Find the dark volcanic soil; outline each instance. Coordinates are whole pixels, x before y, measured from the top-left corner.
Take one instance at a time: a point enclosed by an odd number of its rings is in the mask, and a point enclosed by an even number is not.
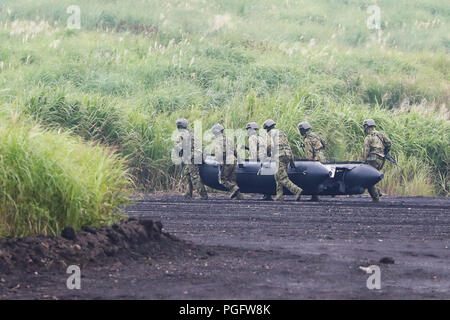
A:
[[[64,268],[33,264],[31,269],[19,261],[11,272],[0,271],[0,298],[33,298],[56,299],[103,298],[172,299],[295,299],[342,298],[371,299],[450,298],[450,198],[383,197],[381,203],[373,204],[368,197],[323,198],[320,203],[312,203],[305,200],[297,203],[288,198],[284,203],[257,201],[258,196],[242,201],[230,201],[220,194],[207,201],[187,201],[177,195],[149,195],[127,210],[129,215],[162,222],[163,231],[186,241],[179,241],[163,233],[164,245],[155,237],[134,244],[135,255],[119,248],[109,256],[100,254],[96,259],[80,260],[82,277],[80,290],[69,290],[66,286],[67,275]],[[366,284],[369,274],[359,268],[377,264],[381,270],[381,289],[368,290]],[[0,250],[6,251],[4,242],[0,242]],[[123,236],[122,241],[133,241]]]

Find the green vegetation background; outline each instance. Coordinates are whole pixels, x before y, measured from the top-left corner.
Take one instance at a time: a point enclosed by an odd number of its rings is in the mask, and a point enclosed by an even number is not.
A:
[[[125,157],[136,186],[148,190],[174,189],[179,187],[176,171],[170,160],[171,138],[175,119],[179,117],[202,121],[205,130],[218,121],[228,128],[243,128],[246,122],[273,118],[288,134],[297,156],[302,156],[296,124],[306,119],[328,142],[327,156],[331,160],[360,160],[364,136],[361,124],[364,118],[373,117],[393,141],[393,152],[403,169],[387,165],[381,186],[385,193],[407,195],[448,195],[450,191],[449,175],[450,141],[449,107],[450,102],[450,6],[446,1],[432,0],[409,1],[299,0],[199,0],[131,1],[1,0],[0,5],[0,104],[5,125],[11,121],[11,114],[17,114],[26,122],[38,123],[52,133],[67,131],[86,140],[108,146]],[[66,29],[68,17],[67,8],[75,3],[81,10],[81,30]],[[374,4],[381,8],[381,31],[367,28],[368,7]]]

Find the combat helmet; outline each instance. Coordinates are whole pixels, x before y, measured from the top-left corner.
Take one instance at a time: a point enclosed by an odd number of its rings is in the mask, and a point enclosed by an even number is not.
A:
[[[187,129],[188,125],[188,120],[184,118],[181,118],[176,120],[176,125],[178,128]]]
[[[263,125],[263,128],[266,130],[268,130],[276,125],[275,121],[271,120],[273,119],[269,119],[265,121]]]
[[[259,130],[259,127],[257,123],[255,122],[251,122],[247,123],[247,124],[245,128],[246,130],[250,129]]]
[[[216,136],[218,135],[224,131],[224,127],[223,126],[219,124],[216,124],[211,128],[211,132],[214,133],[212,134]]]
[[[304,121],[306,122],[300,122],[298,125],[298,129],[301,130],[307,130],[311,128],[311,126],[308,122]]]
[[[363,126],[367,127],[376,126],[376,124],[374,120],[372,119],[367,119],[363,121]]]

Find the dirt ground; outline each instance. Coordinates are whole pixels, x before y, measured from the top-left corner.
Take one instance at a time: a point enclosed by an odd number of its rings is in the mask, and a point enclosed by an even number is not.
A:
[[[64,268],[47,268],[36,264],[33,269],[23,267],[23,262],[8,272],[0,269],[0,299],[7,299],[280,299],[450,299],[450,198],[383,197],[381,203],[373,204],[368,197],[323,197],[318,204],[306,200],[294,202],[290,196],[282,203],[258,200],[260,196],[252,196],[243,201],[232,201],[221,195],[213,195],[209,201],[194,200],[188,201],[177,195],[145,195],[126,211],[131,217],[162,222],[165,244],[161,245],[153,235],[147,244],[135,242],[137,254],[131,256],[127,250],[118,250],[109,256],[101,254],[97,261],[93,257],[81,263],[81,290],[69,290],[66,286],[67,275]],[[378,265],[381,271],[381,289],[368,290],[366,283],[369,275],[359,267]],[[0,243],[0,250],[5,251],[5,245]],[[71,263],[70,256],[66,263]]]

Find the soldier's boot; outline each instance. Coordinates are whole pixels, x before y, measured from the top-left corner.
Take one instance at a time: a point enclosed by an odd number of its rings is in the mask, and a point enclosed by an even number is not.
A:
[[[291,193],[295,195],[295,201],[299,201],[301,199],[302,189],[296,185],[286,177],[286,179],[283,179],[283,184]]]
[[[206,200],[208,199],[208,195],[206,189],[202,183],[198,188],[198,190],[197,190],[201,200]]]
[[[191,199],[193,198],[193,194],[192,189],[187,188],[186,192],[184,194],[184,198],[187,199]]]
[[[184,194],[184,198],[187,199],[191,199],[193,198],[193,194],[192,189],[190,189],[188,188]]]
[[[236,200],[244,200],[245,198],[243,194],[238,191],[238,192],[234,198]]]
[[[287,174],[286,174],[281,181],[282,186],[283,186],[287,188],[291,193],[295,195],[295,201],[299,201],[301,197],[302,189],[296,185],[288,178]],[[282,188],[284,187],[280,187]]]
[[[318,195],[313,195],[312,194],[311,199],[310,201],[314,202],[318,202],[319,200],[319,199]]]
[[[379,200],[379,192],[375,186],[371,186],[373,187],[368,188],[368,191],[371,197],[373,202],[379,202],[380,198]]]
[[[268,194],[264,194],[262,200],[265,201],[273,201],[272,196],[273,195]]]
[[[302,190],[301,189],[296,193],[295,197],[295,201],[300,201],[301,197]]]
[[[231,192],[230,197],[231,198],[233,199],[234,198],[239,194],[240,190],[238,186],[237,185],[233,187],[230,192]]]

